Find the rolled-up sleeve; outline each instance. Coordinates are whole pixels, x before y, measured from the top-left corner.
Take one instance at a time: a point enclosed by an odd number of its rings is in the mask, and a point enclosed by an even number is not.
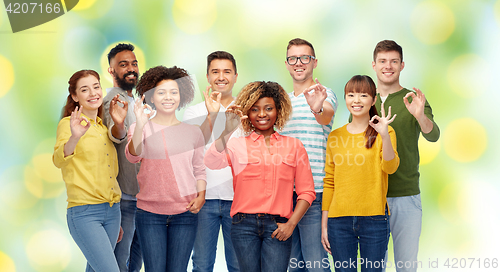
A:
[[[228,153],[231,152],[227,146],[226,149],[221,152],[217,152],[215,145],[215,141],[206,152],[204,158],[204,163],[208,168],[213,170],[222,169],[230,165],[228,157]]]
[[[316,194],[314,188],[314,182],[311,170],[308,156],[306,150],[303,145],[299,141],[297,149],[297,160],[295,178],[295,190],[297,194],[297,200],[301,199],[305,200],[310,204],[315,200]]]
[[[65,145],[68,141],[71,136],[71,131],[70,126],[69,119],[62,119],[59,123],[57,129],[56,143],[54,147],[53,160],[54,165],[58,168],[61,168],[67,165],[72,159],[76,153],[76,147],[74,152],[70,155],[65,157],[64,154],[64,149]]]
[[[204,154],[203,156],[205,142],[204,141],[203,135],[200,130],[199,132],[199,136],[197,141],[195,145],[196,147],[194,151],[193,160],[193,165],[194,175],[197,181],[198,180],[202,180],[206,181],[206,169],[203,159],[204,161]]]

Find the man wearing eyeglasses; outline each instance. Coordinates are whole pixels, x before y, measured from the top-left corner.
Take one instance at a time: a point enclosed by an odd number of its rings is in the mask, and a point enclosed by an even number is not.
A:
[[[293,113],[281,134],[297,138],[301,140],[307,151],[315,184],[316,198],[293,232],[292,249],[289,266],[289,272],[304,271],[330,271],[327,253],[321,243],[321,208],[326,150],[327,139],[332,127],[334,115],[337,108],[337,99],[332,90],[323,86],[317,79],[313,81],[313,71],[317,66],[317,61],[312,44],[303,39],[296,38],[289,41],[287,48],[287,55],[285,64],[293,80],[293,92],[289,93],[293,108]],[[294,192],[294,207],[298,197]]]

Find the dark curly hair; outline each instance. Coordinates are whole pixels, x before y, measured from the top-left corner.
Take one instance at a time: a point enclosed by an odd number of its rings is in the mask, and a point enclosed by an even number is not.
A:
[[[108,58],[108,63],[109,65],[112,58],[113,58],[119,53],[126,50],[131,51],[133,52],[135,48],[132,44],[128,44],[120,43],[115,46],[115,47],[111,49],[107,56]]]
[[[158,84],[160,82],[164,80],[175,80],[179,87],[180,101],[178,110],[183,107],[189,104],[194,99],[195,88],[192,79],[186,70],[175,66],[168,68],[164,66],[156,66],[146,71],[141,77],[136,87],[136,92],[139,97],[145,96],[144,103],[149,105],[153,108],[155,107],[151,102],[151,98],[154,93],[154,89]]]
[[[277,110],[277,118],[274,127],[279,130],[283,129],[292,112],[292,105],[289,96],[283,88],[278,83],[269,81],[267,82],[261,81],[257,81],[248,84],[241,90],[236,99],[235,104],[241,106],[240,110],[242,111],[243,115],[247,115],[252,106],[261,98],[265,97],[269,97],[273,99]],[[248,118],[242,121],[242,127],[246,134],[251,133],[254,129],[252,124]]]

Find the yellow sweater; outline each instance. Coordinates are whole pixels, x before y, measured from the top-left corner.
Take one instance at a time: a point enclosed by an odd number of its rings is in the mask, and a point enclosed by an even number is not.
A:
[[[383,160],[382,151],[382,139],[379,134],[370,150],[365,147],[366,141],[364,133],[352,134],[347,131],[347,125],[346,125],[331,132],[328,138],[326,154],[325,172],[322,210],[328,211],[328,217],[356,216],[365,216],[384,215],[387,202],[386,197],[388,186],[388,174],[394,173],[397,169],[399,165],[399,158],[396,150],[396,134],[392,127],[389,126],[389,133],[392,145],[395,152],[395,158],[389,161]]]
[[[57,136],[56,143],[54,148],[53,161],[56,167],[61,168],[63,177],[67,188],[68,204],[68,208],[79,205],[109,203],[111,204],[120,202],[121,192],[116,178],[118,173],[118,166],[116,149],[108,137],[108,131],[98,116],[96,121],[85,116],[91,123],[90,127],[77,144],[73,154],[64,158],[64,146],[68,141],[71,135],[70,124],[70,117],[63,118],[59,123],[57,130]]]

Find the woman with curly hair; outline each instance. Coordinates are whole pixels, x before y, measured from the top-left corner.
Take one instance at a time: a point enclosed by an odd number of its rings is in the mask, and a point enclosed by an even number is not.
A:
[[[233,175],[234,197],[231,209],[232,222],[231,237],[241,271],[287,271],[291,247],[291,236],[295,227],[315,198],[313,179],[306,150],[300,141],[294,138],[280,135],[275,129],[281,130],[291,113],[292,108],[289,97],[282,87],[274,82],[253,82],[243,88],[236,99],[234,106],[230,106],[226,112],[227,118],[225,130],[206,152],[204,162],[209,169],[220,169],[231,165]],[[248,136],[229,139],[236,127],[241,123],[242,129]],[[292,201],[294,186],[299,197],[295,211],[292,210]]]
[[[137,198],[136,226],[144,261],[146,271],[186,271],[197,229],[197,214],[205,202],[206,173],[203,162],[204,136],[198,127],[180,122],[175,115],[175,110],[185,106],[193,99],[195,89],[192,81],[186,70],[175,66],[171,68],[157,66],[145,72],[136,86],[137,93],[141,98],[136,103],[134,109],[136,121],[129,129],[126,156],[131,163],[142,163],[137,177],[140,189]],[[154,117],[149,119],[155,113]]]

